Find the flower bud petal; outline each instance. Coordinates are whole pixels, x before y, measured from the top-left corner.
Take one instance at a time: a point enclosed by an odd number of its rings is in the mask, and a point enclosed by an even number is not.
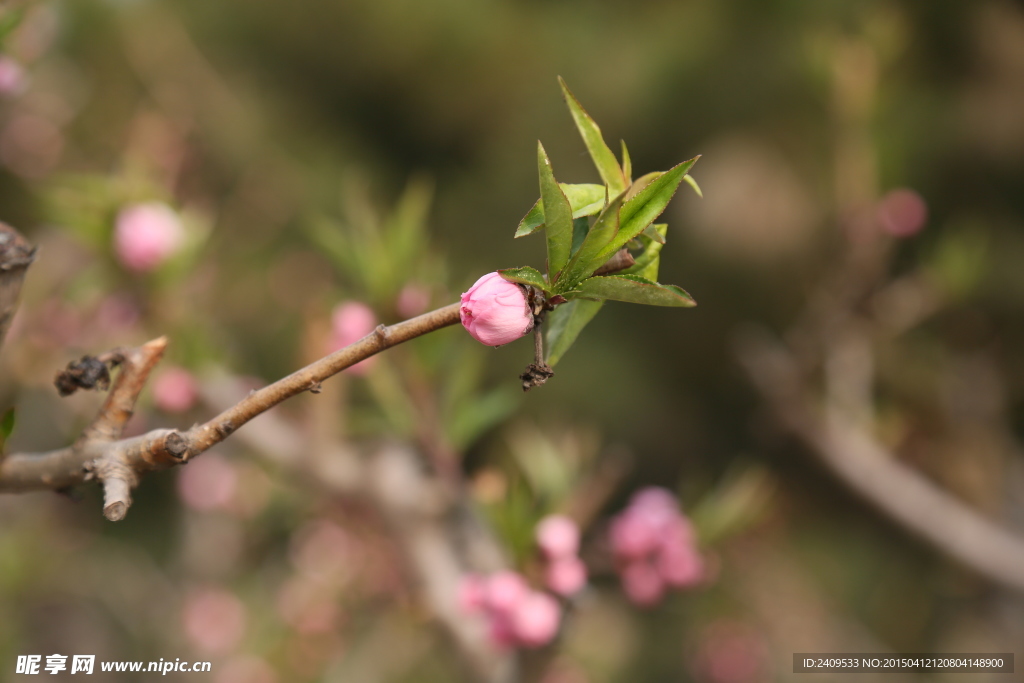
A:
[[[533,315],[529,307],[523,288],[516,284],[505,280],[496,271],[483,276],[466,292],[461,295],[460,319],[463,325],[473,338],[482,343],[491,346],[500,346],[526,335],[533,328]]]

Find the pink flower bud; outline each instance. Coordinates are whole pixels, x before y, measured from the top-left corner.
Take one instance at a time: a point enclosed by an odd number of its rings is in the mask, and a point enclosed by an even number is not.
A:
[[[662,579],[669,585],[678,588],[691,586],[701,581],[704,575],[703,562],[698,552],[692,545],[686,544],[678,540],[674,540],[665,542],[656,557],[655,566]]]
[[[624,590],[630,601],[641,606],[650,606],[655,604],[662,598],[665,588],[665,584],[659,572],[646,560],[638,560],[629,563],[623,570],[621,576]]]
[[[138,272],[150,271],[161,264],[178,250],[184,241],[184,231],[177,215],[168,205],[158,202],[126,206],[117,216],[114,237],[115,252],[119,260],[126,268]]]
[[[155,402],[158,408],[166,412],[174,413],[183,412],[191,408],[197,398],[198,390],[196,381],[188,371],[179,367],[171,367],[162,372],[155,380],[153,389]]]
[[[928,212],[926,203],[918,193],[910,189],[902,188],[891,191],[879,201],[877,208],[877,217],[882,230],[896,237],[903,238],[910,237],[918,233],[924,226],[927,220]]]
[[[541,551],[549,558],[567,558],[576,555],[579,549],[580,533],[578,525],[570,518],[564,515],[550,515],[541,520],[536,529],[536,538]]]
[[[396,306],[396,310],[399,315],[405,318],[412,318],[425,312],[430,302],[430,294],[428,290],[417,284],[411,283],[404,286],[397,297]]]
[[[9,96],[14,96],[19,94],[25,89],[27,80],[23,67],[16,61],[8,56],[0,56],[0,95]]]
[[[551,561],[545,571],[545,583],[550,590],[562,596],[569,596],[579,592],[587,583],[587,570],[585,565],[578,557],[570,556],[557,558]]]
[[[660,539],[660,528],[652,522],[650,515],[640,514],[634,509],[628,509],[611,521],[610,540],[613,553],[619,558],[625,560],[639,559],[653,552],[658,546]]]
[[[679,506],[676,498],[671,492],[664,488],[660,487],[646,487],[636,492],[631,499],[630,504],[630,508],[640,509],[652,512],[665,512],[678,513]]]
[[[484,578],[477,574],[466,574],[460,578],[457,589],[457,601],[460,611],[465,614],[478,613],[484,609],[487,593],[487,584]]]
[[[373,332],[377,324],[376,318],[372,310],[364,304],[356,301],[347,301],[336,306],[332,313],[332,334],[329,351],[333,352],[353,343]],[[376,358],[370,357],[346,369],[346,372],[356,375],[364,375],[372,366]]]
[[[505,280],[495,271],[480,277],[469,290],[462,294],[460,313],[462,324],[474,339],[488,346],[499,346],[515,340],[527,334],[533,328],[533,316],[526,299],[524,291],[519,285]]]
[[[531,591],[519,602],[511,616],[511,625],[514,635],[521,644],[530,647],[538,647],[547,644],[554,638],[558,631],[561,618],[560,607],[557,601],[547,593]]]
[[[491,575],[487,580],[485,591],[485,605],[487,609],[500,614],[510,614],[515,609],[516,605],[530,593],[530,589],[522,575],[510,570],[504,570]]]

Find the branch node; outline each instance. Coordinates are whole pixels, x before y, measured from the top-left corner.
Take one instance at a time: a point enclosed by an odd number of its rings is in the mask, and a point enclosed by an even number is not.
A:
[[[375,328],[374,332],[380,341],[386,343],[389,341],[389,337],[390,333],[386,325],[380,324]]]
[[[162,446],[165,451],[172,457],[177,460],[185,460],[189,450],[188,441],[178,432],[175,431],[170,433],[164,438]]]
[[[236,428],[231,420],[226,420],[216,426],[216,430],[221,437],[225,438],[234,432]]]
[[[314,380],[310,382],[310,385],[308,391],[314,394],[320,394],[322,391],[322,382]]]

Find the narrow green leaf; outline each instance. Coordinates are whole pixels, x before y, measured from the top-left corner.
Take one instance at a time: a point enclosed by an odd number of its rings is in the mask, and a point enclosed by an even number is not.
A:
[[[541,199],[537,201],[526,215],[520,222],[515,233],[514,238],[530,235],[544,226],[544,217]]]
[[[572,184],[558,183],[569,202],[574,219],[599,213],[605,204],[607,191],[604,185],[592,184]],[[520,222],[515,235],[516,238],[531,234],[544,227],[544,215],[541,200],[538,200],[527,214]]]
[[[571,254],[576,254],[588,235],[590,227],[589,221],[587,217],[573,218],[573,238],[571,250]],[[570,264],[574,260],[571,257]]]
[[[632,182],[632,167],[631,160],[625,141],[620,139],[622,150],[622,172],[626,186],[628,187]]]
[[[660,262],[660,253],[665,242],[666,224],[653,224],[639,238],[643,246],[643,251],[635,256],[635,264],[629,268],[616,274],[635,275],[650,281],[657,281]],[[656,239],[647,233],[653,233],[657,235]]]
[[[562,88],[564,97],[578,129],[602,179],[609,189],[611,195],[618,195],[626,189],[626,183],[622,172],[614,155],[605,142],[598,126],[571,92],[563,79],[559,77],[559,82]]]
[[[593,215],[599,212],[604,206],[607,196],[607,190],[604,185],[594,184],[567,184],[559,183],[560,188],[568,199],[573,213],[573,218]]]
[[[604,247],[598,257],[605,260],[640,234],[662,213],[673,196],[686,172],[692,167],[699,156],[678,165],[654,179],[642,190],[622,205],[619,230],[615,237]]]
[[[652,224],[646,228],[641,235],[662,245],[666,243],[667,224]]]
[[[603,305],[603,301],[593,301],[578,299],[557,307],[549,314],[545,323],[547,330],[546,334],[547,362],[552,367],[560,360],[576,340],[582,330],[593,318]]]
[[[541,202],[545,218],[547,245],[549,280],[554,281],[557,274],[567,264],[570,254],[572,239],[572,211],[568,200],[556,182],[550,161],[541,143],[538,141],[538,167],[540,179]]]
[[[623,195],[619,195],[611,201],[604,211],[598,217],[579,249],[555,284],[556,291],[563,292],[574,289],[581,282],[595,272],[607,259],[599,260],[597,256],[619,230],[619,217]]]
[[[601,300],[612,300],[649,305],[681,307],[691,307],[697,304],[683,289],[673,285],[662,285],[634,275],[610,275],[593,277],[583,282],[580,287],[581,297],[590,297]]]
[[[699,186],[694,178],[688,174],[684,176],[684,181],[686,181],[700,198],[703,198],[703,194]]]
[[[508,281],[532,286],[546,292],[549,290],[549,286],[540,272],[533,268],[525,265],[524,267],[503,269],[497,271],[501,277]]]

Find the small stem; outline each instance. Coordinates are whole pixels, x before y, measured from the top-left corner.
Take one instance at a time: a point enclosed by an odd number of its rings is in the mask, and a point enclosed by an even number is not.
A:
[[[542,320],[540,316],[536,316],[533,332],[534,334],[534,341],[535,363],[539,365],[544,364],[543,340],[542,325]]]

